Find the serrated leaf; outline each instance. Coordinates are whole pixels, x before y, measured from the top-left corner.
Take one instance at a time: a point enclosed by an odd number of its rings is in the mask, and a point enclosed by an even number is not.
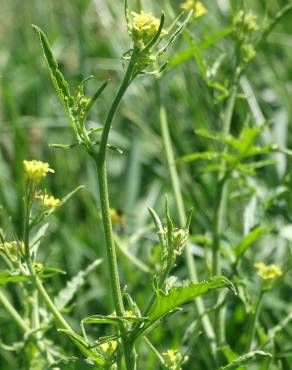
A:
[[[170,312],[176,308],[190,301],[194,298],[207,292],[210,290],[219,288],[226,287],[234,291],[234,288],[232,284],[229,280],[222,276],[212,277],[209,281],[204,281],[197,283],[192,282],[190,283],[175,287],[169,290],[167,294],[160,291],[156,292],[156,300],[152,310],[149,316],[149,321],[153,322]]]
[[[262,357],[272,357],[272,355],[270,353],[262,351],[253,351],[239,357],[235,360],[229,364],[225,366],[220,368],[220,370],[234,370],[238,369],[238,367],[245,365]]]
[[[68,304],[80,288],[85,284],[86,280],[86,278],[90,272],[94,270],[97,266],[101,264],[102,260],[98,259],[89,265],[85,270],[79,271],[77,275],[67,282],[66,287],[60,291],[58,295],[55,297],[54,302],[58,309],[61,310]]]
[[[0,274],[0,285],[5,285],[8,283],[14,283],[23,282],[29,280],[29,276],[24,275],[18,271],[13,271],[6,269],[8,270],[1,271]]]
[[[92,360],[88,359],[82,359],[74,357],[70,357],[72,358],[63,359],[59,361],[56,362],[48,367],[48,369],[70,370],[97,370],[102,369],[101,367],[95,364]]]
[[[91,315],[93,316],[89,316],[82,320],[82,324],[114,324],[118,324],[125,323],[125,324],[138,322],[147,320],[147,318],[143,317],[128,317],[126,316],[122,317],[111,315],[104,316],[102,315]]]

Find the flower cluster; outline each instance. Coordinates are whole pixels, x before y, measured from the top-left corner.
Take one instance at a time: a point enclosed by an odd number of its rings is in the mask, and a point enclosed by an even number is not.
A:
[[[174,248],[174,252],[176,256],[181,255],[184,248],[187,242],[188,236],[189,234],[187,230],[181,229],[176,228],[176,229],[173,230],[172,235],[173,244]]]
[[[254,34],[259,28],[257,21],[257,16],[253,13],[251,11],[247,12],[240,10],[235,16],[233,20],[233,28],[236,35],[239,41],[241,46],[241,50],[242,58],[243,62],[246,63],[250,62],[256,56],[256,52],[254,48],[252,39]]]
[[[187,11],[193,11],[193,16],[196,18],[198,18],[202,16],[207,13],[207,9],[206,8],[202,3],[202,2],[194,0],[186,0],[181,6],[181,8]]]
[[[170,264],[170,263],[175,264],[176,258],[181,255],[186,244],[188,239],[189,234],[188,230],[185,229],[173,228],[171,232],[171,235],[168,235],[169,233],[168,229],[165,227],[158,232],[158,233],[162,235],[165,241],[167,247],[166,248],[163,253],[163,262],[166,266],[165,267]]]
[[[27,179],[34,182],[38,182],[43,178],[45,177],[47,173],[54,173],[54,170],[50,168],[48,163],[35,160],[31,160],[31,161],[24,160],[23,162],[24,166],[24,169]]]
[[[110,214],[112,223],[114,224],[123,226],[125,222],[125,217],[123,213],[116,209],[112,208],[110,208]]]
[[[158,18],[154,17],[152,13],[141,11],[140,13],[132,12],[131,13],[132,16],[131,21],[128,25],[129,32],[132,37],[135,47],[140,50],[144,48],[153,38],[159,29],[160,21]]]
[[[170,349],[163,353],[163,355],[165,362],[166,365],[169,370],[182,370],[181,365],[187,361],[188,360],[187,356],[183,356],[178,350]]]
[[[268,265],[262,262],[259,262],[254,265],[258,270],[258,275],[264,280],[273,280],[282,275],[283,273],[280,267],[274,264]]]
[[[0,246],[0,251],[2,250],[9,259],[11,262],[15,263],[19,261],[20,259],[24,254],[24,246],[23,242],[13,241],[9,241],[11,242],[5,242],[1,245]]]
[[[111,357],[115,352],[117,348],[118,344],[117,341],[109,341],[100,345],[100,350],[104,356],[105,355],[107,357]]]
[[[46,194],[41,194],[43,195],[38,195],[37,197],[40,201],[41,207],[44,209],[51,209],[57,207],[59,204],[60,206],[60,199],[55,198]]]
[[[250,34],[258,30],[259,28],[257,21],[257,17],[254,13],[250,11],[246,13],[242,10],[240,10],[235,16],[233,20],[233,25],[235,30],[242,32],[240,33]]]

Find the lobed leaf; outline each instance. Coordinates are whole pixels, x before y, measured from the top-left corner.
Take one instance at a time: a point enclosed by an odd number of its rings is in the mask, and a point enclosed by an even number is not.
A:
[[[54,302],[58,309],[61,310],[68,304],[81,287],[85,284],[86,280],[86,278],[90,272],[94,270],[97,266],[101,264],[102,260],[101,259],[97,259],[92,263],[84,270],[79,271],[78,274],[68,281],[64,289],[62,289],[56,297],[55,296]]]
[[[226,287],[235,291],[232,283],[226,278],[222,276],[217,276],[212,278],[208,281],[204,281],[197,283],[192,282],[187,284],[175,287],[169,290],[167,294],[166,294],[161,291],[156,292],[157,295],[155,303],[151,312],[149,316],[149,321],[153,322],[170,312],[176,308],[190,301],[194,298],[209,291],[210,290],[219,288]]]

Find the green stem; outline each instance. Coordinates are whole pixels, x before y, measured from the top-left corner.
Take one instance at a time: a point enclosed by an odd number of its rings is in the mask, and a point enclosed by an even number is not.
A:
[[[25,253],[24,257],[30,274],[31,280],[37,291],[45,303],[47,307],[54,317],[59,326],[64,329],[70,333],[74,334],[75,332],[63,317],[62,315],[51,299],[38,276],[35,270],[30,254],[30,216],[34,193],[36,190],[33,185],[34,184],[29,184],[27,192],[25,198],[25,217],[24,222],[23,237]],[[85,356],[91,357],[91,352],[86,348],[80,344],[76,342],[74,342],[78,348],[82,351]],[[37,342],[38,347],[41,347],[39,343]]]
[[[212,275],[221,275],[221,270],[220,246],[221,240],[222,228],[224,217],[228,179],[226,172],[226,164],[223,158],[216,187],[215,202],[212,237]],[[231,124],[234,111],[238,86],[238,76],[236,75],[234,84],[233,84],[227,105],[224,118],[223,135],[229,135]],[[218,346],[225,342],[225,310],[219,308],[215,316],[215,328],[217,343]],[[227,152],[228,148],[226,146],[223,150],[224,154]]]
[[[66,330],[72,333],[74,333],[73,329],[70,326],[63,317],[51,299],[47,292],[38,276],[30,259],[27,261],[27,265],[33,282],[38,292],[47,306],[49,310],[53,315],[58,324],[61,328]]]
[[[215,204],[214,211],[213,223],[212,252],[212,275],[218,275],[221,273],[220,254],[220,246],[222,227],[223,220],[224,214],[225,187],[225,179],[223,179],[218,181],[216,188]]]
[[[253,340],[255,335],[256,323],[258,319],[263,296],[264,296],[264,292],[262,291],[261,291],[256,304],[255,310],[251,319],[250,327],[248,335],[247,343],[246,352],[250,352],[252,350],[252,346]]]
[[[156,297],[156,293],[154,291],[150,299],[146,308],[143,313],[142,317],[147,317],[154,305]],[[159,282],[159,289],[162,289],[165,282],[168,276],[170,271],[173,266],[174,265],[170,264],[165,268],[165,270],[162,275]]]
[[[30,330],[29,326],[27,324],[18,313],[11,304],[5,295],[0,290],[0,302],[9,313],[21,330],[25,333],[25,332],[29,332]]]
[[[14,320],[15,322],[23,332],[25,334],[31,333],[31,329],[27,323],[23,319],[15,309],[7,298],[3,293],[4,292],[0,291],[0,301],[3,306],[11,316]],[[36,347],[45,358],[49,361],[47,362],[52,363],[52,359],[41,342],[39,342],[37,335],[35,338],[34,344]]]
[[[186,223],[186,215],[180,185],[179,177],[177,171],[176,165],[169,132],[166,112],[165,107],[161,106],[160,113],[160,120],[163,142],[166,155],[167,163],[170,176],[180,223],[181,227],[184,227]],[[204,314],[205,310],[204,303],[201,297],[197,297],[195,300],[195,303],[198,313],[202,318],[202,323],[205,334],[209,340],[210,345],[212,353],[215,357],[216,346],[215,348],[215,334],[212,325],[208,316]],[[185,248],[185,253],[188,271],[189,276],[191,281],[198,282],[198,277],[197,272],[196,265],[191,252],[189,245],[187,244]]]
[[[115,97],[108,113],[102,133],[98,155],[94,158],[97,166],[99,189],[99,193],[103,225],[105,237],[107,254],[107,261],[111,284],[112,296],[115,309],[118,316],[123,316],[124,310],[117,261],[116,251],[110,213],[109,196],[106,165],[106,153],[110,129],[117,109],[132,79],[136,61],[136,53],[134,50],[129,63],[124,78],[118,91]],[[122,333],[123,344],[125,353],[125,359],[127,370],[132,370],[136,368],[136,358],[132,344],[127,341],[126,334],[127,329],[125,325],[121,324],[120,329]]]
[[[143,337],[144,340],[147,345],[157,358],[162,366],[165,366],[165,362],[163,358],[159,352],[146,336]]]

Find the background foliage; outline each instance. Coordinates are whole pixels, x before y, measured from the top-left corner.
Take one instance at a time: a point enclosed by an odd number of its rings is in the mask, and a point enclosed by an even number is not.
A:
[[[0,224],[9,236],[22,233],[23,159],[34,158],[49,162],[56,174],[46,180],[46,187],[59,198],[83,183],[86,189],[80,192],[53,217],[49,233],[41,248],[41,260],[66,271],[68,275],[55,275],[50,283],[51,294],[56,294],[70,277],[74,276],[96,258],[103,257],[103,234],[100,215],[95,206],[97,181],[93,163],[88,162],[82,149],[62,150],[48,148],[49,143],[72,143],[74,138],[50,82],[37,39],[30,24],[39,24],[45,31],[64,74],[75,87],[87,75],[94,74],[95,78],[86,85],[91,95],[101,81],[110,78],[111,83],[91,114],[92,125],[101,125],[113,94],[120,80],[123,69],[122,55],[130,46],[123,15],[123,2],[115,0],[12,1],[0,0],[0,71],[1,81],[0,120]],[[158,214],[163,215],[164,193],[168,196],[174,219],[178,222],[160,133],[158,87],[156,78],[140,76],[130,88],[120,108],[110,142],[124,149],[124,155],[108,152],[111,205],[125,214],[125,223],[114,227],[120,239],[119,257],[122,285],[126,282],[138,305],[143,306],[152,284],[151,272],[155,271],[157,260],[154,247],[157,242],[147,207],[155,208]],[[226,330],[228,342],[234,351],[240,353],[245,338],[243,331],[259,291],[259,281],[253,264],[258,261],[277,263],[286,272],[278,285],[265,297],[258,325],[259,335],[263,336],[291,312],[291,275],[290,268],[292,232],[291,207],[291,160],[283,154],[272,154],[275,164],[259,169],[256,176],[244,175],[230,182],[222,245],[224,256],[222,266],[224,275],[231,276],[230,248],[241,242],[246,231],[259,226],[267,227],[262,237],[251,245],[242,261],[238,297],[228,297]],[[230,27],[232,15],[238,8],[238,1],[219,0],[206,3],[208,13],[188,26],[195,46],[191,48],[186,37],[181,37],[171,52],[168,69],[160,81],[160,94],[167,111],[171,136],[176,158],[192,153],[215,150],[219,143],[194,134],[194,130],[203,129],[220,131],[224,102],[204,81],[204,64],[218,68],[217,77],[222,86],[230,79],[235,57],[233,34],[222,37],[221,32]],[[291,148],[291,122],[292,32],[291,13],[284,18],[258,50],[256,59],[251,63],[240,82],[241,88],[231,126],[231,133],[237,137],[247,119],[253,127],[267,122],[267,126],[259,135],[260,144],[275,142],[282,147]],[[191,229],[192,252],[197,261],[200,281],[210,275],[211,264],[209,243],[214,210],[215,176],[206,170],[206,162],[196,161],[178,166],[186,209],[194,207]],[[91,314],[109,314],[113,308],[109,296],[109,281],[103,264],[88,276],[87,283],[78,292],[70,309],[69,321],[77,328],[81,319]],[[161,328],[153,332],[152,341],[161,352],[181,345],[182,336],[188,342],[188,328],[193,321],[193,304],[188,304],[183,312],[166,320]],[[5,345],[19,340],[21,334],[4,309],[0,306],[0,369],[17,369],[18,363],[13,353],[5,351]],[[270,351],[276,355],[269,369],[292,369],[292,324],[288,323],[276,338]],[[199,326],[192,329],[198,336],[191,348],[186,369],[208,368],[208,353]],[[245,1],[245,7],[256,12],[260,23],[287,4],[284,0]],[[145,8],[159,15],[161,9],[165,9],[167,25],[179,8],[179,1],[145,1]],[[18,288],[5,290],[20,311],[23,307],[21,292]],[[154,369],[157,360],[144,347],[141,353],[146,369]],[[74,351],[63,337],[52,330],[49,336],[65,350]],[[185,262],[182,257],[173,273],[183,279],[188,277]],[[260,360],[248,369],[267,369],[266,361]],[[102,325],[91,331],[92,337],[107,333]],[[138,257],[143,263],[138,266],[127,256],[128,252]],[[205,299],[206,307],[212,308],[214,302],[211,294]],[[141,5],[133,0],[130,5],[137,9]]]

